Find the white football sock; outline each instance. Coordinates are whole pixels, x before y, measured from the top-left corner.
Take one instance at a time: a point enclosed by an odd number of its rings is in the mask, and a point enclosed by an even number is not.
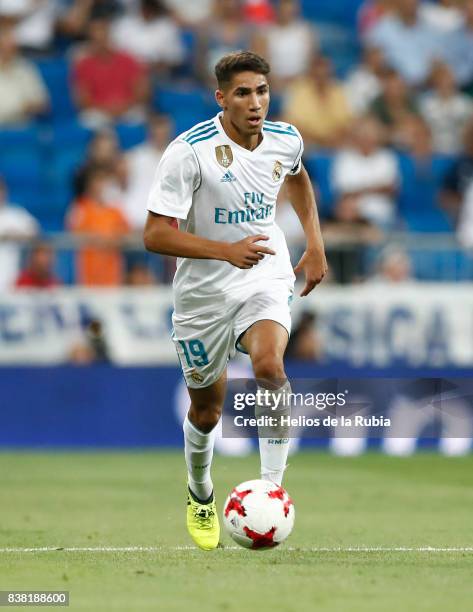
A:
[[[186,415],[183,425],[185,447],[185,456],[188,472],[188,482],[190,490],[199,501],[206,501],[212,495],[213,489],[213,484],[210,475],[210,471],[213,454],[215,435],[215,429],[207,434],[200,431],[190,422]]]
[[[264,426],[258,428],[259,434],[259,444],[261,467],[261,478],[275,483],[281,485],[288,455],[290,439],[289,436],[290,427],[281,427],[273,428]],[[290,416],[290,405],[288,405],[288,401],[284,402],[283,399],[286,394],[291,393],[291,387],[288,380],[284,385],[278,389],[274,390],[269,390],[271,401],[269,405],[255,405],[255,416],[267,415],[279,417],[282,415]],[[271,405],[277,405],[276,411],[271,409]],[[258,389],[263,392],[266,390],[258,386]],[[269,434],[272,437],[265,437]]]

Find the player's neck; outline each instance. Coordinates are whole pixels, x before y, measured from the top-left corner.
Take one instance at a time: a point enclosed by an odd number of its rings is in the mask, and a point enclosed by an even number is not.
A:
[[[263,137],[261,133],[248,135],[244,134],[234,125],[229,117],[224,112],[219,118],[225,132],[230,139],[242,147],[251,151],[255,149],[260,143]]]

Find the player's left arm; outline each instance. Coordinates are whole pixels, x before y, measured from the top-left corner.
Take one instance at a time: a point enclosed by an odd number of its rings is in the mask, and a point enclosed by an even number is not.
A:
[[[306,248],[300,260],[294,269],[295,274],[303,270],[305,276],[305,285],[300,295],[306,296],[321,282],[327,271],[327,263],[313,189],[309,176],[303,165],[297,174],[288,174],[285,181],[289,199],[302,225],[306,238]]]

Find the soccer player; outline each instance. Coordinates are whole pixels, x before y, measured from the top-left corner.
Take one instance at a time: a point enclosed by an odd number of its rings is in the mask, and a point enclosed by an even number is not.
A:
[[[177,137],[167,148],[158,167],[148,201],[148,215],[143,241],[149,251],[179,257],[173,285],[174,292],[173,336],[192,403],[183,425],[188,479],[187,527],[199,548],[210,550],[218,547],[219,526],[210,471],[214,442],[214,429],[220,418],[225,396],[227,359],[240,350],[249,354],[256,380],[266,382],[272,393],[287,393],[290,389],[284,370],[283,357],[291,327],[289,304],[292,298],[295,272],[305,272],[305,285],[300,296],[306,296],[324,277],[327,267],[312,186],[302,163],[303,142],[296,128],[286,123],[266,121],[270,97],[268,81],[269,64],[251,51],[227,54],[217,64],[215,70],[218,86],[215,96],[222,112]],[[305,232],[307,248],[293,272],[283,232],[275,223],[276,198],[283,182]],[[281,484],[287,458],[289,441],[287,437],[274,438],[260,437],[261,478]],[[179,224],[177,229],[172,222],[176,217]]]

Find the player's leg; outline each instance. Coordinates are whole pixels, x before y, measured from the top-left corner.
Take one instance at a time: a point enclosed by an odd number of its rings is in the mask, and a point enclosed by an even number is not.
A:
[[[215,427],[219,421],[223,406],[226,384],[226,368],[229,354],[233,341],[233,331],[226,320],[227,312],[221,317],[217,317],[212,313],[203,313],[186,317],[173,315],[173,337],[191,400],[191,405],[183,425],[185,456],[188,474],[187,515],[187,528],[194,542],[203,550],[212,550],[218,546],[220,530],[212,482],[210,473],[215,439]]]
[[[215,433],[214,429],[219,420],[223,406],[226,386],[226,369],[229,351],[232,341],[232,331],[224,317],[218,318],[205,313],[186,317],[173,316],[173,338],[191,400],[190,408],[183,425],[185,445],[185,455],[189,477],[189,488],[195,498],[202,503],[211,498],[213,486],[210,476],[210,466],[213,454]]]
[[[264,319],[257,321],[250,326],[239,340],[239,343],[243,346],[250,356],[252,363],[255,378],[266,381],[270,384],[278,385],[281,381],[286,379],[283,360],[284,354],[288,341],[288,332],[281,324],[273,320]]]
[[[191,405],[183,425],[185,445],[185,456],[188,472],[187,523],[188,530],[195,543],[204,550],[212,550],[218,546],[220,535],[220,529],[212,481],[210,473],[215,439],[215,428],[221,415],[224,398],[226,382],[225,370],[216,381],[207,387],[199,389],[193,388],[188,388],[191,400]]]
[[[289,409],[287,402],[282,398],[278,399],[278,396],[286,396],[291,390],[284,369],[283,358],[288,340],[288,332],[284,326],[273,320],[258,320],[250,326],[239,341],[242,346],[249,354],[251,359],[255,377],[263,388],[270,391],[271,401],[277,402],[279,416],[283,412],[288,413]],[[261,464],[261,478],[269,480],[281,485],[289,449],[288,428],[278,427],[272,430],[265,428],[260,433],[259,443]],[[271,411],[271,406],[266,405],[264,409]]]
[[[226,386],[226,372],[225,370],[218,380],[208,387],[202,389],[198,388],[188,388],[191,404],[183,426],[185,446],[185,456],[188,472],[188,482],[190,490],[196,500],[203,503],[208,503],[213,494],[213,485],[210,474],[215,438],[215,428],[220,418],[224,402]]]

